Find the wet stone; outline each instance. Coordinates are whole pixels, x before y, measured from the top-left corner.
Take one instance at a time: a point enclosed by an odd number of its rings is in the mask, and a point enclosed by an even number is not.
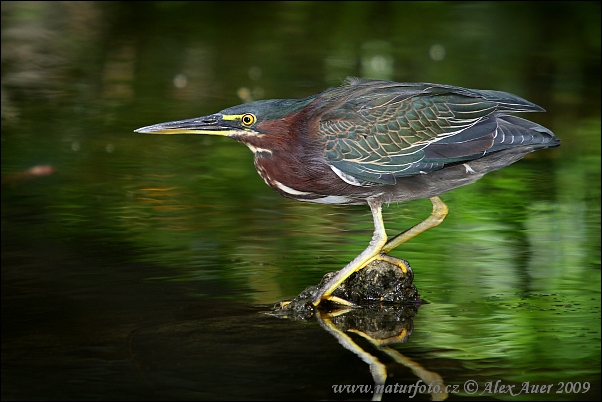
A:
[[[413,273],[404,273],[400,267],[387,261],[375,260],[365,268],[353,274],[335,290],[332,295],[351,302],[361,308],[368,308],[375,305],[390,304],[419,304],[421,300],[417,290],[412,281]],[[312,302],[320,287],[333,277],[338,271],[325,274],[318,286],[310,286],[289,302],[282,302],[275,305],[273,313],[278,316],[302,319],[312,317],[316,308]],[[320,303],[319,309],[334,307],[338,305],[327,301]],[[404,261],[408,267],[409,263]]]

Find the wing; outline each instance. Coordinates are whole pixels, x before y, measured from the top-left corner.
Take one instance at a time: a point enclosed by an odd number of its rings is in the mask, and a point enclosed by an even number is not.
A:
[[[471,160],[492,152],[515,145],[532,131],[538,132],[524,124],[504,130],[499,127],[510,124],[501,118],[504,112],[539,111],[543,109],[523,99],[504,92],[471,90],[457,87],[431,84],[403,84],[381,81],[356,81],[349,85],[337,88],[324,95],[332,106],[322,112],[319,128],[319,134],[328,162],[336,173],[345,181],[355,185],[394,184],[399,177],[421,174],[440,169],[446,164]],[[518,119],[544,130],[549,130],[525,120]]]

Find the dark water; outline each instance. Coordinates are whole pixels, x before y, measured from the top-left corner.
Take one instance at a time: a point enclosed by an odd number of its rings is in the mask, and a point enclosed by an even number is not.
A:
[[[448,395],[419,389],[413,399],[595,400],[600,394],[600,3],[193,3],[2,3],[2,399],[372,399],[372,391],[335,393],[333,385],[372,385],[386,374],[388,386],[434,383],[449,387]],[[131,131],[149,124],[209,114],[250,99],[303,97],[341,83],[346,76],[441,83],[513,92],[544,107],[548,112],[527,117],[555,131],[563,146],[532,155],[473,184],[441,196],[452,211],[443,224],[402,246],[392,254],[410,260],[421,297],[429,302],[412,315],[405,311],[396,344],[377,343],[350,315],[319,316],[304,323],[265,315],[275,301],[293,297],[328,272],[341,268],[367,245],[373,228],[368,208],[305,204],[283,198],[261,182],[247,147],[227,139],[198,136],[144,136]],[[429,200],[386,206],[384,216],[390,235],[409,227],[431,213]],[[382,399],[411,399],[413,391],[404,389]]]

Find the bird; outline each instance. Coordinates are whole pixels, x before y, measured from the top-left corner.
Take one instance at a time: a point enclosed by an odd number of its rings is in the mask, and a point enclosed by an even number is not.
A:
[[[354,304],[331,294],[352,274],[362,269],[375,260],[383,260],[399,266],[404,273],[413,274],[407,262],[389,255],[390,251],[421,233],[440,224],[448,214],[448,206],[438,197],[443,193],[474,182],[488,173],[514,163],[533,151],[558,146],[561,141],[550,130],[538,124],[514,115],[519,112],[544,112],[543,108],[518,96],[502,91],[469,89],[456,86],[427,83],[402,83],[389,81],[347,78],[343,85],[300,99],[282,99],[260,100],[231,107],[206,116],[151,125],[134,130],[138,133],[159,134],[203,134],[229,137],[246,145],[253,152],[255,168],[266,184],[284,196],[298,201],[343,205],[369,205],[374,223],[374,232],[367,248],[318,289],[312,301],[315,308],[325,301],[348,305]],[[394,203],[429,198],[433,207],[430,217],[388,240],[382,216],[382,204]]]

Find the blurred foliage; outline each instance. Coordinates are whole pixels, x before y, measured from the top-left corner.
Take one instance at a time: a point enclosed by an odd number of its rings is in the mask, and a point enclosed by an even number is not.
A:
[[[219,279],[257,303],[290,297],[328,272],[339,268],[367,246],[372,228],[367,208],[311,205],[284,199],[263,184],[253,168],[251,152],[239,144],[223,138],[142,136],[131,131],[143,125],[209,114],[241,102],[261,98],[298,98],[341,84],[346,76],[440,83],[513,92],[543,106],[549,112],[528,117],[550,128],[563,140],[560,148],[539,152],[472,185],[443,195],[452,212],[446,222],[393,253],[410,261],[416,272],[416,283],[426,299],[434,303],[421,309],[418,324],[430,328],[429,335],[417,336],[412,341],[437,355],[469,360],[463,367],[508,369],[506,380],[540,366],[562,372],[578,365],[586,373],[599,372],[600,265],[600,2],[56,2],[2,2],[2,233],[27,233],[28,238],[52,238],[92,255],[112,253],[125,260],[147,262],[171,268],[170,281]],[[385,219],[391,234],[414,224],[431,212],[427,200],[385,208]],[[39,164],[49,164],[57,170],[51,177],[27,179],[17,174]]]

